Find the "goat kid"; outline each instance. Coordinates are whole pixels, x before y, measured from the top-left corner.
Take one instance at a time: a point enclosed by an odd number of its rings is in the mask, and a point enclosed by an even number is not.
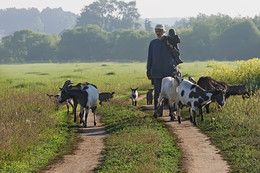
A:
[[[135,106],[137,105],[138,92],[137,89],[139,88],[134,89],[130,88],[131,90],[131,95],[132,105]]]
[[[64,104],[66,105],[67,109],[67,114],[69,114],[69,104],[72,108],[72,109],[74,108],[73,104],[73,100],[71,98],[66,100],[65,102],[61,103],[59,103],[60,95],[61,95],[60,93],[56,95],[52,95],[46,94],[49,98],[53,100],[53,101],[56,105],[55,111],[56,110],[58,110],[61,105]]]
[[[201,116],[201,120],[203,121],[203,115],[201,109],[203,106],[213,101],[216,101],[219,105],[223,106],[225,102],[225,96],[223,91],[219,90],[205,90],[199,86],[187,80],[183,80],[180,84],[178,88],[179,103],[178,104],[179,108],[181,108],[177,110],[178,118],[180,117],[181,110],[185,105],[191,108],[190,115],[190,121],[195,125],[197,125],[196,120],[196,108],[199,108],[199,112]],[[192,111],[193,113],[193,119],[192,116]],[[178,119],[180,124],[181,123],[179,119]]]
[[[104,102],[108,101],[113,98],[113,96],[115,92],[109,93],[111,92],[103,92],[99,94],[99,103],[102,107],[102,103],[104,100]]]
[[[80,105],[80,122],[83,122],[83,127],[86,127],[87,125],[87,119],[89,111],[89,109],[91,109],[93,113],[94,117],[94,126],[96,126],[95,113],[97,106],[98,99],[99,97],[99,93],[97,89],[94,85],[90,84],[87,85],[82,88],[84,89],[72,88],[69,87],[70,81],[66,81],[64,84],[64,85],[61,92],[61,97],[59,101],[60,103],[69,98],[75,98]],[[85,117],[84,121],[83,118],[83,117]],[[85,112],[84,110],[85,108]]]
[[[153,96],[153,89],[148,89],[148,93],[147,91],[146,97],[147,105],[151,105],[152,104]]]

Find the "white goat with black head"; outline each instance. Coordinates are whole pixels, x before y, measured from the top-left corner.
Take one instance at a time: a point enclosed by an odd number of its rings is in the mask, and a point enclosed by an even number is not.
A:
[[[196,108],[199,108],[201,117],[201,120],[203,120],[202,110],[201,108],[212,101],[216,101],[219,105],[223,106],[225,102],[225,95],[223,91],[219,90],[205,90],[196,84],[184,79],[180,84],[178,87],[178,92],[179,102],[178,104],[179,108],[177,112],[178,115],[180,115],[181,110],[183,106],[186,106],[191,107],[190,116],[190,120],[194,123],[192,124],[197,125],[196,120]],[[193,113],[193,119],[192,119],[192,111]]]
[[[137,90],[138,88],[133,89],[131,88],[130,87],[131,91],[131,95],[132,105],[135,106],[137,105],[138,91]]]
[[[75,98],[80,105],[80,122],[83,122],[83,127],[86,127],[87,125],[87,119],[89,111],[89,109],[91,109],[93,113],[94,117],[94,124],[96,127],[95,112],[95,111],[97,107],[99,95],[99,93],[95,85],[89,84],[85,86],[81,89],[75,88],[70,88],[69,86],[71,83],[71,81],[69,80],[64,83],[64,85],[61,91],[61,96],[59,102],[61,102],[61,103],[65,100],[69,98]],[[83,121],[83,117],[85,117],[84,119]],[[85,108],[85,112],[84,110]]]

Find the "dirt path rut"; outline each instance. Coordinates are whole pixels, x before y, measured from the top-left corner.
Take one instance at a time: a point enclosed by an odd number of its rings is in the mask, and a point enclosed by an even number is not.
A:
[[[60,163],[50,166],[50,169],[45,172],[48,173],[84,173],[93,172],[94,168],[97,167],[102,156],[101,157],[101,152],[104,147],[103,139],[104,139],[106,134],[104,125],[100,123],[100,118],[98,114],[96,117],[97,126],[94,126],[93,114],[91,112],[88,117],[87,128],[81,128],[80,132],[80,138],[83,140],[78,144],[78,148],[73,154],[69,155],[65,155],[63,161]]]

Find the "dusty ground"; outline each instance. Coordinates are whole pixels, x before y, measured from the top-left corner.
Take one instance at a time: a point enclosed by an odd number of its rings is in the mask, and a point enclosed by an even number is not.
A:
[[[101,152],[104,147],[103,139],[104,139],[106,134],[104,125],[100,123],[100,118],[98,114],[96,117],[97,126],[94,126],[94,120],[93,115],[91,112],[88,117],[87,128],[81,128],[80,135],[81,140],[82,138],[82,142],[80,142],[78,148],[74,153],[74,154],[69,155],[65,155],[63,161],[60,163],[50,166],[50,169],[45,172],[48,173],[84,173],[93,172],[93,169],[98,166],[100,160],[102,156],[101,157]]]
[[[229,167],[226,161],[224,161],[220,154],[218,149],[212,145],[209,139],[206,135],[202,134],[200,130],[196,127],[188,120],[182,120],[182,122],[180,125],[177,121],[170,121],[169,112],[168,110],[164,110],[164,116],[160,117],[160,119],[164,120],[167,125],[173,130],[175,134],[177,134],[179,139],[180,139],[178,144],[183,152],[184,162],[183,166],[187,173],[226,173],[229,171]],[[153,110],[152,106],[147,106],[147,109]]]
[[[183,152],[184,162],[183,166],[187,173],[225,173],[229,171],[229,167],[226,161],[224,161],[219,153],[218,149],[210,143],[209,139],[206,135],[202,134],[198,128],[194,126],[188,121],[184,121],[180,124],[177,123],[177,121],[170,121],[170,117],[168,115],[168,111],[164,109],[164,116],[160,117],[178,136],[180,142],[178,144]],[[48,171],[45,172],[50,173],[56,172],[61,173],[80,173],[93,172],[93,169],[98,166],[99,162],[101,158],[101,152],[104,147],[103,140],[105,136],[105,129],[103,125],[99,122],[99,116],[97,116],[97,125],[95,128],[93,125],[93,116],[91,113],[88,118],[88,128],[82,128],[80,136],[82,140],[74,154],[70,155],[65,155],[63,162],[55,165],[52,165]],[[145,106],[144,109],[153,109],[153,106]]]

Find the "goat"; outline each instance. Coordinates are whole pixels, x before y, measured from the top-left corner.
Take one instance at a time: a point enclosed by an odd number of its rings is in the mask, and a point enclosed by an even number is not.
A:
[[[219,90],[226,91],[225,95],[225,99],[229,98],[232,95],[242,95],[243,99],[246,95],[250,96],[248,90],[245,85],[231,85],[224,83],[226,82],[216,80],[211,78],[212,77],[205,76],[207,77],[200,77],[197,83],[199,86],[206,90],[213,90],[217,89]],[[206,108],[206,112],[209,113],[209,104],[208,104],[204,107]]]
[[[159,93],[158,103],[154,116],[157,117],[158,115],[158,111],[160,107],[161,106],[163,105],[163,101],[166,102],[166,101],[168,102],[169,110],[169,116],[171,117],[171,121],[172,121],[176,118],[173,115],[173,109],[177,108],[176,106],[176,102],[177,104],[179,100],[177,90],[178,92],[178,87],[184,76],[187,76],[185,75],[183,76],[182,77],[180,72],[174,72],[172,76],[166,77],[162,79],[161,90],[160,95]],[[179,115],[178,118],[179,119],[180,119]]]
[[[99,103],[102,107],[102,102],[105,101],[107,101],[111,99],[111,97],[112,99],[115,92],[109,93],[111,92],[102,92],[104,93],[100,93],[99,96]]]
[[[152,104],[153,96],[153,89],[148,89],[148,91],[146,95],[147,105],[151,105]]]
[[[190,121],[195,125],[197,125],[196,120],[196,108],[199,108],[202,122],[203,120],[202,107],[212,101],[216,101],[219,105],[223,106],[225,102],[225,96],[223,91],[219,90],[205,90],[198,85],[195,84],[189,81],[184,79],[179,85],[178,88],[178,96],[179,100],[178,104],[179,108],[177,112],[178,116],[179,123],[181,123],[180,118],[179,120],[181,110],[185,105],[189,107],[191,107],[190,116]],[[193,120],[192,117],[192,111],[193,113]]]
[[[131,90],[131,95],[132,105],[135,106],[137,105],[138,92],[137,89],[139,88],[134,89],[130,88]]]
[[[96,126],[95,113],[96,107],[97,109],[97,105],[99,94],[99,93],[96,87],[97,86],[91,85],[93,84],[88,84],[81,89],[77,88],[72,88],[68,86],[72,83],[69,80],[64,83],[64,84],[61,91],[61,96],[59,102],[61,103],[67,99],[70,98],[75,98],[80,105],[80,122],[83,122],[83,127],[86,127],[87,125],[87,119],[89,111],[89,109],[91,109],[93,113],[94,117],[94,126]],[[84,121],[83,118],[83,117],[85,117]],[[83,110],[86,109],[85,111]]]
[[[245,86],[247,85],[228,85],[227,93],[226,94],[226,98],[230,97],[232,95],[242,95],[242,98],[245,99],[246,97],[250,97],[250,95],[247,87]]]
[[[61,104],[60,102],[59,104],[60,93],[56,95],[52,95],[46,94],[49,98],[53,100],[56,105],[55,111],[56,110],[58,110]],[[72,99],[68,99],[64,102],[62,102],[66,105],[67,109],[67,114],[69,114],[69,105],[71,105],[72,109],[74,108],[73,104],[73,100]]]

